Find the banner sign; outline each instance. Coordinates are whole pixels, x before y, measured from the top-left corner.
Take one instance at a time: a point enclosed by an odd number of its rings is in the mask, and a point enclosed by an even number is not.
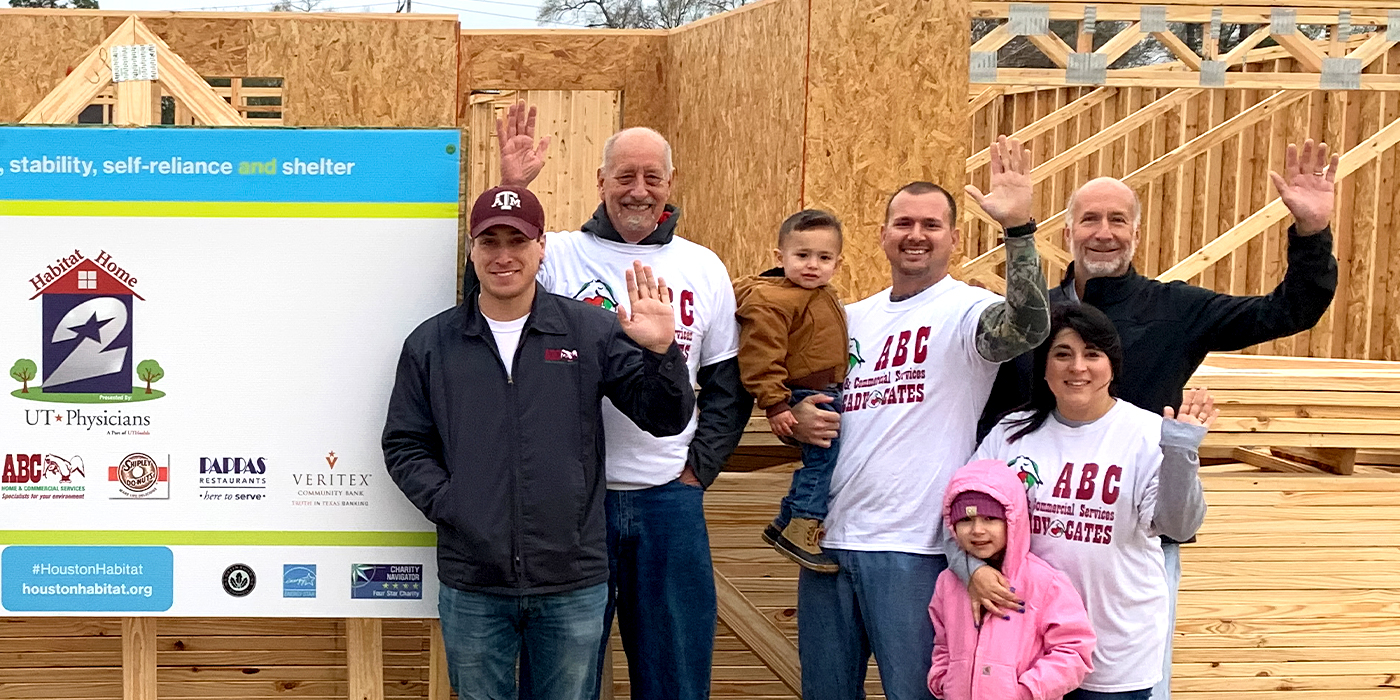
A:
[[[455,302],[460,134],[451,130],[131,129],[8,126],[0,129],[0,360],[9,380],[0,397],[0,614],[349,617],[434,617],[437,593],[434,529],[400,493],[385,471],[379,440],[401,343],[414,326]]]

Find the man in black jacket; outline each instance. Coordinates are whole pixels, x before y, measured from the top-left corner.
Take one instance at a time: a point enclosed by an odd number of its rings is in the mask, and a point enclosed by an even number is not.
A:
[[[1179,282],[1165,283],[1141,276],[1131,265],[1139,236],[1141,205],[1132,189],[1114,178],[1099,178],[1086,183],[1071,196],[1066,211],[1065,239],[1074,259],[1061,285],[1049,291],[1051,303],[1084,302],[1102,310],[1114,323],[1123,341],[1123,374],[1114,378],[1115,396],[1155,413],[1181,404],[1183,388],[1208,352],[1237,350],[1306,330],[1316,324],[1334,298],[1338,275],[1330,227],[1338,156],[1329,156],[1326,144],[1315,145],[1309,138],[1300,151],[1292,143],[1287,148],[1284,174],[1270,173],[1271,181],[1295,220],[1288,233],[1288,265],[1282,282],[1266,296],[1233,296]],[[990,428],[997,416],[1024,403],[1029,398],[1031,369],[1028,355],[1004,366],[983,417],[983,428]],[[977,571],[969,585],[971,596],[993,610],[1015,608],[1014,597],[992,570]],[[1164,538],[1164,550],[1174,611],[1180,568],[1178,543]],[[1151,694],[1154,699],[1169,698],[1170,641],[1162,680]]]
[[[616,261],[640,259],[666,277],[676,297],[676,336],[686,357],[692,381],[698,383],[696,420],[679,436],[666,439],[647,437],[618,412],[605,409],[608,484],[607,509],[615,607],[609,607],[607,623],[616,611],[634,697],[652,700],[704,700],[709,692],[717,608],[702,492],[715,478],[738,443],[752,408],[752,400],[741,384],[737,360],[738,336],[734,297],[728,272],[714,252],[675,234],[680,211],[668,201],[674,177],[670,145],[651,129],[633,128],[616,133],[605,143],[596,179],[601,202],[593,217],[578,230],[550,233],[550,255],[540,278],[546,289],[605,307],[626,302],[611,291],[620,288]],[[522,103],[512,106],[498,129],[503,184],[523,185],[533,180],[543,166],[547,139],[534,140],[534,112]],[[600,665],[605,654],[607,638],[599,640]]]
[[[534,195],[524,188],[497,187],[478,197],[471,214],[472,263],[480,283],[458,306],[422,323],[404,343],[382,439],[387,469],[402,491],[437,527],[441,618],[452,684],[463,700],[515,698],[517,661],[522,661],[521,690],[536,700],[582,700],[593,693],[597,683],[596,642],[602,633],[609,575],[604,506],[604,436],[601,401],[605,398],[652,435],[674,435],[685,429],[695,409],[683,354],[675,341],[669,289],[639,262],[625,274],[630,311],[608,312],[545,292],[535,279],[544,255],[543,211]]]

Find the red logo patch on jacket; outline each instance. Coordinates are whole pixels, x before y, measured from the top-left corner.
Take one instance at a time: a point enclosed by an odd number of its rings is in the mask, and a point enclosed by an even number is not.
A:
[[[556,348],[546,348],[544,358],[546,362],[553,362],[572,363],[577,361],[578,357],[578,350]]]

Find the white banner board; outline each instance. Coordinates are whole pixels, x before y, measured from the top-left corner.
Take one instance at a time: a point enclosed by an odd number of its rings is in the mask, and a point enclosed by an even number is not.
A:
[[[433,528],[403,497],[385,472],[379,440],[401,342],[419,322],[454,304],[460,133],[443,130],[289,130],[0,127],[0,359],[9,377],[0,405],[0,609],[10,615],[101,615],[384,617],[435,617],[437,586]]]

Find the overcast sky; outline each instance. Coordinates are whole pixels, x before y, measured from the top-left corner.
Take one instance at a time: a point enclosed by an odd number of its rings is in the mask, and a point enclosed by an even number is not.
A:
[[[490,29],[539,28],[535,21],[539,0],[413,0],[413,12],[441,14],[459,14],[463,29]],[[240,4],[240,0],[98,0],[103,10],[193,10],[227,12],[250,11],[265,11],[275,0]],[[398,0],[323,0],[321,7],[331,10],[345,12],[394,12]],[[568,25],[547,25],[566,29]]]

